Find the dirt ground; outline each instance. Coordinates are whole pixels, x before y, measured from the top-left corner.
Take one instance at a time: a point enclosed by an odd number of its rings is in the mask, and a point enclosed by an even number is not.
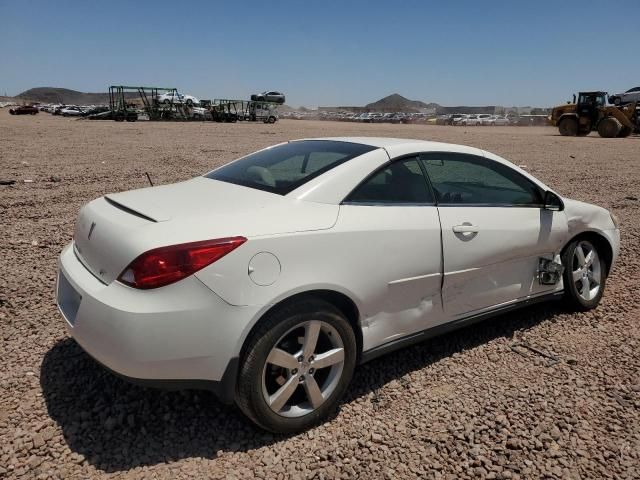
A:
[[[457,127],[282,121],[276,124],[152,123],[94,122],[40,115],[14,117],[0,109],[0,180],[16,179],[14,186],[0,186],[1,221],[0,331],[0,478],[305,478],[579,478],[639,479],[640,475],[640,327],[638,323],[640,260],[640,136],[625,139],[567,138],[546,127]],[[609,280],[603,302],[596,310],[576,315],[557,305],[541,305],[491,320],[389,355],[358,368],[348,394],[334,418],[315,429],[289,438],[270,435],[253,427],[234,407],[223,406],[207,392],[162,392],[129,385],[100,368],[68,338],[54,302],[55,263],[63,246],[71,240],[75,218],[80,206],[101,194],[147,186],[146,171],[157,184],[187,179],[251,151],[286,139],[338,135],[389,136],[437,140],[481,147],[508,158],[559,190],[561,194],[609,208],[619,217],[622,230],[622,254]],[[524,342],[561,359],[557,364],[529,350],[518,353],[510,348],[514,342]]]

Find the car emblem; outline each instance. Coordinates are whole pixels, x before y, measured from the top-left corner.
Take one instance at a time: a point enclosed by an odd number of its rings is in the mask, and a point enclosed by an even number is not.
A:
[[[87,239],[90,240],[92,234],[97,223],[93,222],[92,223],[89,230],[88,234]]]

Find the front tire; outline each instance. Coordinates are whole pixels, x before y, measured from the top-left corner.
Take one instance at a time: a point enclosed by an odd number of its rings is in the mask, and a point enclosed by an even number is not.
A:
[[[561,120],[558,125],[560,135],[565,136],[576,136],[578,132],[578,123],[576,119],[572,117],[568,117]]]
[[[622,124],[614,117],[606,117],[599,122],[597,129],[600,136],[604,138],[614,138],[618,136],[622,128]]]
[[[288,434],[305,430],[325,419],[335,408],[348,387],[356,364],[357,346],[354,332],[345,316],[331,304],[317,299],[307,298],[298,300],[268,315],[251,336],[244,350],[236,391],[236,404],[254,423],[268,431]]]
[[[603,254],[592,241],[584,239],[578,239],[571,242],[566,248],[562,256],[562,262],[565,268],[563,279],[565,290],[565,298],[568,306],[574,310],[581,311],[591,310],[599,304],[605,288],[607,269]]]

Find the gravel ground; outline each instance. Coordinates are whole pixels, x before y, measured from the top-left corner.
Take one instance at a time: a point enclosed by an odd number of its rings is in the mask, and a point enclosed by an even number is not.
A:
[[[88,122],[46,115],[15,117],[0,109],[0,179],[17,179],[14,186],[0,186],[0,212],[2,216],[0,295],[1,354],[0,389],[0,478],[319,478],[597,478],[636,479],[640,477],[640,331],[638,324],[640,253],[640,167],[640,139],[562,138],[552,128],[411,126],[282,121],[274,125]],[[384,357],[357,369],[350,392],[334,418],[313,430],[291,437],[272,436],[254,428],[235,408],[223,406],[207,392],[164,392],[131,386],[101,369],[67,337],[53,297],[57,255],[70,238],[79,206],[104,193],[146,186],[145,171],[159,184],[189,178],[250,151],[291,138],[352,134],[432,139],[478,146],[509,158],[566,195],[612,209],[622,223],[622,255],[609,280],[603,302],[594,312],[573,315],[558,305],[542,305],[503,316]],[[530,350],[510,348],[517,341],[559,357],[558,363]]]

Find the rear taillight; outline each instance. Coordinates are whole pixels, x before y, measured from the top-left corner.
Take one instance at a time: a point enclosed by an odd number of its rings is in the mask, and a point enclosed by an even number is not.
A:
[[[175,245],[153,249],[146,252],[137,257],[121,274],[117,280],[136,289],[153,289],[176,282],[192,274],[218,260],[247,241],[245,237],[230,237]]]

